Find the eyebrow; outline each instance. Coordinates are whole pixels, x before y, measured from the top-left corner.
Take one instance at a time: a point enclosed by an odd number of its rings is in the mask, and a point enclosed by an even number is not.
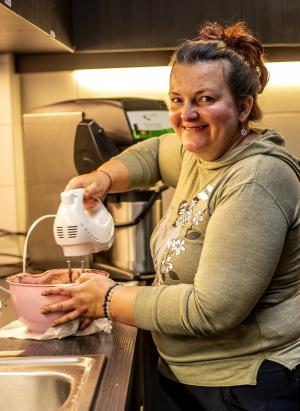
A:
[[[196,94],[201,94],[206,92],[210,92],[217,93],[217,90],[210,88],[205,88],[203,89],[198,90],[193,94],[198,95]],[[180,95],[180,93],[172,90],[172,88],[168,93],[169,95],[172,94]]]

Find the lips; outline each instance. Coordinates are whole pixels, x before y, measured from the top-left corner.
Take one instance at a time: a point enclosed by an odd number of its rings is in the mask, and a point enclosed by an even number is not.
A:
[[[205,125],[199,125],[197,126],[191,126],[193,127],[186,126],[182,126],[182,128],[183,128],[187,131],[201,131],[209,126]]]

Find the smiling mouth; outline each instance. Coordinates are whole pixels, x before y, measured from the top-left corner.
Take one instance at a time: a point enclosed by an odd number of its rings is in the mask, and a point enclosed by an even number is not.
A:
[[[189,127],[185,126],[182,126],[184,130],[185,129],[187,131],[199,131],[203,130],[209,126],[205,125],[199,126],[201,125],[197,126]]]

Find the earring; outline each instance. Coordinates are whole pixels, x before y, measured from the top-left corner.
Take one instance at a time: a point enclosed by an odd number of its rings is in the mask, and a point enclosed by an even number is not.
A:
[[[242,128],[240,132],[241,136],[246,136],[248,133],[248,131],[245,126],[245,123],[243,123]]]

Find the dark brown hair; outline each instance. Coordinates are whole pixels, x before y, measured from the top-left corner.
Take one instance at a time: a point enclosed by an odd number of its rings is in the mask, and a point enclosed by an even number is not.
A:
[[[198,36],[191,40],[185,40],[177,49],[172,56],[170,64],[181,63],[193,64],[202,61],[224,60],[228,62],[227,82],[230,90],[236,102],[240,101],[247,96],[253,96],[253,107],[247,119],[251,121],[259,120],[262,115],[261,111],[257,103],[257,95],[262,92],[267,83],[269,78],[267,69],[264,63],[264,52],[262,44],[258,41],[243,22],[238,22],[229,26],[224,27],[216,22],[207,22],[200,28]]]

